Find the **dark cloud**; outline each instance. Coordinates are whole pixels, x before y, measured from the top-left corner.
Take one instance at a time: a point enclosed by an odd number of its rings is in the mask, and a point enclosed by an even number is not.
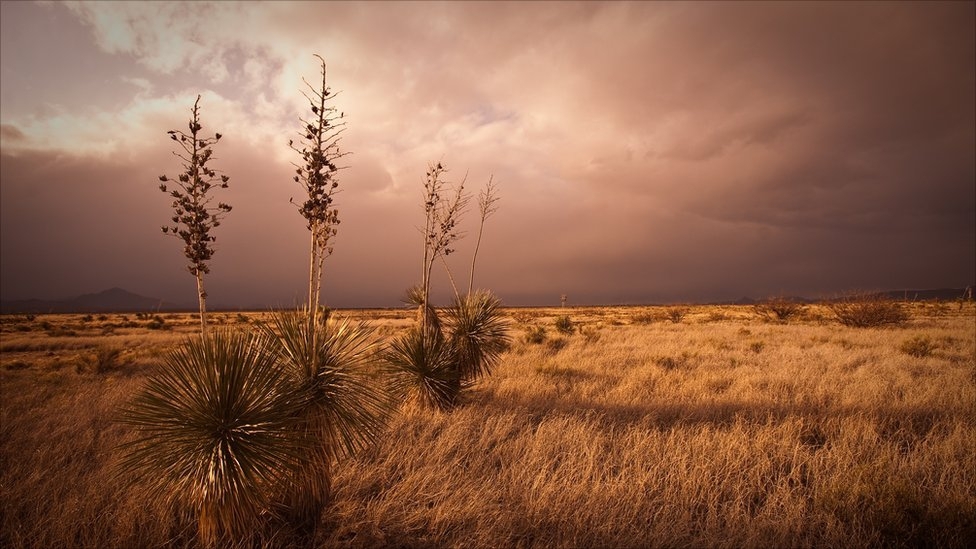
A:
[[[220,230],[211,283],[214,303],[291,304],[303,295],[307,232],[288,200],[301,192],[290,180],[292,155],[285,146],[299,109],[301,77],[316,70],[311,50],[324,54],[348,124],[339,239],[326,268],[325,296],[335,306],[391,305],[420,275],[420,182],[427,162],[442,160],[474,191],[493,174],[503,196],[500,212],[490,220],[479,258],[477,284],[493,288],[509,303],[557,303],[562,292],[578,303],[719,299],[776,294],[827,294],[854,289],[971,285],[976,277],[976,12],[970,3],[588,3],[304,4],[126,6],[122,13],[93,5],[4,7],[4,62],[3,95],[3,297],[56,297],[117,286],[173,300],[192,301],[192,279],[180,270],[179,246],[157,234],[167,203],[150,182],[173,163],[159,135],[186,114],[182,103],[203,87],[207,117],[228,136],[219,152],[221,165],[233,178],[228,200],[236,207]],[[60,64],[58,51],[76,49],[91,78],[76,76],[74,102],[63,100],[46,71],[37,102],[23,67]],[[37,37],[10,30],[30,14],[32,28],[67,28],[52,50],[33,50]],[[475,226],[473,214],[451,269],[466,281]],[[113,144],[97,141],[116,121],[131,134]],[[78,106],[78,95],[99,95],[91,116]],[[444,301],[451,294],[444,273],[437,272],[437,297]],[[123,83],[100,96],[108,81]],[[52,100],[77,108],[57,110]]]

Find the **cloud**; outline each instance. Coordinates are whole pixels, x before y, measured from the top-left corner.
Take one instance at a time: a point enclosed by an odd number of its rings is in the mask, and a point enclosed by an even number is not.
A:
[[[857,286],[951,285],[972,283],[976,261],[976,159],[973,4],[417,3],[274,3],[77,3],[48,6],[4,4],[3,153],[5,194],[29,203],[26,184],[42,184],[27,166],[54,162],[43,181],[78,203],[95,202],[102,177],[149,180],[174,166],[163,132],[184,125],[192,100],[201,93],[205,127],[224,134],[217,161],[232,177],[232,204],[215,269],[214,286],[227,289],[226,299],[290,300],[303,266],[302,223],[287,202],[300,191],[289,182],[294,153],[286,146],[306,108],[301,79],[318,82],[316,52],[326,57],[336,107],[346,115],[342,210],[339,246],[327,269],[326,296],[341,303],[389,304],[416,279],[420,180],[428,162],[442,160],[474,190],[493,174],[504,199],[485,239],[478,281],[517,301],[551,300],[568,291],[578,302],[732,298],[745,294],[822,292]],[[15,214],[5,222],[5,259],[27,251],[27,214]],[[59,96],[47,72],[27,79],[28,66],[63,66],[73,79]],[[9,266],[5,291],[24,294],[31,277]],[[65,32],[19,33],[13,21],[56,27]],[[66,246],[69,234],[49,226],[46,242]],[[127,208],[139,209],[147,198],[124,195]],[[76,249],[98,249],[98,240],[83,240]],[[36,79],[44,79],[43,91],[27,91]],[[45,53],[42,34],[60,54]]]

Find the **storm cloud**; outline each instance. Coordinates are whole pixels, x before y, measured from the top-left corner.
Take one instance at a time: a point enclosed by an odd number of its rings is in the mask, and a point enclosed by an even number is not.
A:
[[[390,306],[420,277],[421,180],[429,162],[442,161],[475,192],[492,175],[502,194],[499,213],[489,221],[479,258],[477,285],[493,288],[508,304],[554,304],[564,292],[574,304],[721,300],[782,294],[816,296],[852,290],[967,286],[976,280],[976,19],[973,3],[587,3],[93,3],[41,4],[4,2],[2,8],[0,218],[2,298],[59,298],[116,286],[173,302],[193,303],[193,280],[185,271],[178,243],[160,234],[169,203],[156,188],[158,174],[177,172],[165,131],[184,126],[195,96],[201,93],[204,127],[224,134],[213,163],[232,177],[225,199],[236,207],[220,228],[209,285],[212,303],[228,306],[290,305],[302,299],[308,234],[289,200],[302,191],[290,180],[296,155],[286,146],[303,111],[302,78],[316,80],[315,52],[327,59],[336,105],[348,119],[339,205],[342,224],[325,276],[325,299],[334,306]],[[471,215],[451,269],[466,280],[477,216]],[[437,273],[438,299],[447,299],[449,288],[444,273]]]

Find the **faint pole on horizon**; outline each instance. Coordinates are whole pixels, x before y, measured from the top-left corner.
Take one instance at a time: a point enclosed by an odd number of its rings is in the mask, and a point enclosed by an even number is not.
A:
[[[562,309],[566,307],[567,300],[568,298],[567,294],[561,294],[560,299]]]

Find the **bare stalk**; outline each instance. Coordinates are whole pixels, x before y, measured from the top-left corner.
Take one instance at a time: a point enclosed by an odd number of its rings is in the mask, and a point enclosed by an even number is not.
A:
[[[497,195],[497,190],[493,183],[493,175],[490,177],[485,189],[480,192],[478,201],[479,205],[480,219],[479,229],[471,264],[467,296],[470,297],[473,290],[473,284],[476,261],[486,219],[496,212],[497,208],[496,204],[499,199]]]
[[[427,329],[427,316],[432,266],[436,259],[454,253],[450,245],[462,235],[455,229],[469,198],[463,193],[467,175],[455,188],[450,200],[442,196],[444,183],[440,177],[447,171],[440,162],[428,169],[425,185],[425,226],[424,267],[421,296],[421,329]],[[458,292],[448,268],[448,273],[457,296]]]

